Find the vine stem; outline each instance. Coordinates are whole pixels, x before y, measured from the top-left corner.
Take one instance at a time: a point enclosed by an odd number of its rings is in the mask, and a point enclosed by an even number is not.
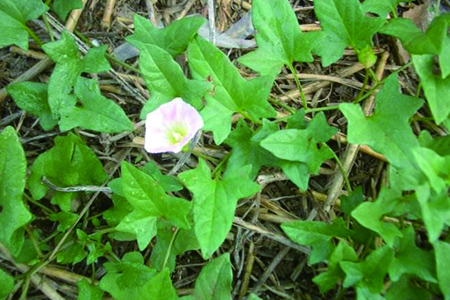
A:
[[[305,94],[304,94],[302,86],[300,82],[297,74],[292,64],[289,64],[288,67],[293,75],[295,81],[299,91],[303,107],[306,109],[307,109],[307,103]]]
[[[362,97],[367,86],[369,78],[369,72],[367,68],[365,70],[365,75],[363,85],[354,101],[354,103],[358,103],[360,98]]]
[[[42,48],[43,44],[40,38],[27,26],[25,26],[25,28],[27,32],[32,38],[39,46],[40,47]]]
[[[335,160],[342,175],[347,187],[348,192],[351,193],[352,191],[352,190],[349,179],[345,170],[339,158],[331,148],[324,142],[322,142],[321,145],[328,148],[332,154]]]
[[[163,264],[162,269],[164,269],[168,261],[170,255],[171,249],[173,245],[175,239],[179,231],[179,228],[177,228],[175,232],[173,234],[170,242],[168,246],[168,249],[165,256]]]

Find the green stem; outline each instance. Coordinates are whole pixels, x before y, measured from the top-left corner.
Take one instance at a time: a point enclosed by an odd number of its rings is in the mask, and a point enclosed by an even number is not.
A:
[[[43,43],[42,42],[40,38],[27,26],[26,25],[24,26],[27,32],[38,45],[38,46],[42,48]]]
[[[214,162],[218,163],[218,159],[211,157],[200,152],[193,149],[189,149],[190,152],[196,156],[200,158]]]
[[[435,13],[435,17],[439,15],[440,5],[441,0],[437,0],[436,3]]]
[[[213,171],[211,176],[212,178],[216,178],[216,174],[218,177],[224,165],[227,162],[231,155],[231,152],[229,152],[219,163]]]
[[[303,107],[306,109],[307,109],[307,104],[306,97],[303,91],[302,86],[300,82],[297,74],[292,64],[289,64],[288,67],[293,75],[295,81],[299,91]]]
[[[45,14],[41,17],[43,17],[44,23],[48,33],[49,33],[50,38],[52,42],[55,41],[55,40],[52,28],[49,23],[48,18]]]
[[[308,109],[305,110],[305,114],[316,112],[324,111],[333,110],[339,109],[339,106],[337,105],[335,106],[329,106],[316,108]]]
[[[392,7],[391,6],[391,10],[393,14],[394,18],[398,18],[398,15],[396,9],[396,5]]]
[[[133,67],[119,60],[113,56],[108,53],[105,54],[105,55],[108,59],[121,66],[125,68],[138,74],[142,74],[140,70]],[[91,42],[91,41],[84,36],[80,31],[76,30],[74,30],[74,33],[85,43],[91,47],[95,47]]]
[[[339,158],[333,150],[324,142],[322,142],[321,145],[328,148],[332,154],[339,168],[347,187],[348,192],[351,193],[352,191],[352,190],[349,179],[345,170]]]
[[[167,253],[166,251],[166,256],[165,256],[163,264],[162,269],[164,269],[168,261],[170,255],[171,249],[173,245],[175,239],[179,231],[178,227],[175,232],[174,232],[170,242],[168,246]]]
[[[289,112],[289,113],[294,114],[295,114],[296,110],[292,108],[286,104],[281,101],[278,100],[274,98],[270,98],[269,101],[279,106],[280,106]]]
[[[361,98],[367,86],[367,85],[369,78],[369,72],[367,68],[365,70],[365,76],[364,80],[363,85],[354,101],[354,103],[358,103],[360,98]]]
[[[19,299],[19,300],[23,300],[27,299],[27,294],[29,289],[30,281],[30,276],[28,276],[24,279],[24,283],[22,285],[22,290],[21,295]]]

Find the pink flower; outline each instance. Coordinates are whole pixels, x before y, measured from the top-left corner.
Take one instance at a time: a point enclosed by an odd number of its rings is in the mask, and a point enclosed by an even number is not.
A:
[[[170,102],[162,105],[154,111],[149,113],[146,118],[146,127],[144,148],[147,152],[152,153],[172,152],[176,153],[180,152],[185,145],[193,138],[198,130],[202,128],[204,124],[202,118],[195,108],[185,102],[180,98],[176,98]]]

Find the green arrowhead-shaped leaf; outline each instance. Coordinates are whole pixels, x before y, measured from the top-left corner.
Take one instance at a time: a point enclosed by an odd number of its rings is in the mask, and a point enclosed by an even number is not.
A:
[[[55,138],[55,145],[54,147],[38,156],[31,167],[31,173],[28,183],[29,189],[34,199],[38,200],[44,197],[49,188],[41,182],[43,175],[54,184],[61,187],[83,185],[100,185],[104,183],[108,177],[101,164],[91,149],[76,135],[70,133],[66,136],[59,136]],[[54,191],[53,194],[52,202],[59,205],[63,211],[69,211],[71,207],[71,202],[75,197],[77,193],[66,193]]]
[[[24,239],[22,227],[31,221],[32,215],[24,204],[22,197],[25,187],[27,164],[24,151],[17,135],[13,127],[7,126],[0,134],[0,206],[2,209],[0,212],[0,226],[3,230],[0,230],[0,242],[7,247],[12,254],[17,255],[21,249]]]
[[[58,15],[62,20],[66,20],[67,15],[73,10],[75,9],[79,9],[83,8],[83,1],[81,0],[55,0],[53,3],[52,8]]]
[[[119,133],[125,131],[133,131],[133,126],[123,110],[119,105],[108,99],[101,94],[97,81],[94,79],[87,79],[79,76],[75,85],[75,94],[81,102],[81,106],[71,107],[60,109],[61,117],[60,127],[61,131],[66,131],[76,127],[97,131],[104,133]]]
[[[321,292],[324,293],[328,291],[340,280],[344,279],[345,275],[340,266],[338,262],[345,261],[358,261],[358,256],[353,248],[347,244],[347,242],[340,240],[338,245],[333,251],[329,259],[328,264],[328,268],[327,272],[322,273],[313,278],[313,280],[319,287]]]
[[[230,256],[228,252],[210,261],[201,271],[196,281],[195,290],[195,300],[209,300],[211,299],[230,300],[231,298],[232,285],[233,275],[231,267]]]
[[[372,36],[380,29],[384,22],[382,18],[366,17],[359,0],[323,0],[314,2],[314,7],[315,13],[320,22],[323,29],[326,35],[329,46],[333,48],[337,53],[342,54],[345,47],[350,46],[357,50],[361,50],[365,48],[372,47]],[[327,62],[332,62],[330,53],[328,53]]]
[[[434,262],[434,256],[432,252],[423,250],[416,246],[415,239],[416,241],[416,235],[413,227],[409,226],[402,231],[404,237],[400,239],[395,251],[395,256],[389,268],[389,276],[392,281],[398,281],[402,275],[406,274],[415,275],[420,278],[433,283],[437,283],[436,276],[436,272]]]
[[[442,157],[432,150],[427,148],[419,147],[413,150],[413,152],[418,166],[428,179],[431,187],[438,193],[443,192],[450,184],[450,155]]]
[[[190,80],[186,78],[183,71],[178,63],[173,59],[169,53],[155,45],[149,44],[142,49],[140,59],[140,66],[143,76],[152,95],[145,105],[141,113],[141,118],[144,119],[148,113],[154,110],[164,103],[168,102],[176,97],[180,97],[198,110],[203,106],[201,99],[209,87],[208,83],[196,80]]]
[[[438,240],[445,225],[450,225],[450,198],[446,189],[439,193],[437,193],[433,190],[428,182],[426,183],[415,187],[417,199],[420,205],[422,217],[428,232],[428,240],[432,243]]]
[[[409,119],[418,109],[422,104],[422,100],[417,98],[400,94],[397,77],[396,75],[391,75],[386,79],[383,87],[376,97],[375,113],[368,117],[364,115],[359,105],[345,103],[338,106],[348,120],[348,142],[356,144],[364,144],[385,155],[391,164],[400,169],[414,169],[415,167],[412,161],[412,149],[420,145],[409,124]]]
[[[99,288],[99,287],[89,283],[86,279],[85,279],[78,281],[77,285],[78,287],[78,295],[77,300],[99,300],[103,299],[103,297],[104,291]]]
[[[158,299],[177,300],[178,298],[177,293],[173,285],[170,277],[170,273],[169,269],[165,268],[165,269],[155,275],[144,285],[140,291],[141,299]]]
[[[155,269],[151,269],[144,264],[144,260],[142,256],[139,252],[127,252],[120,262],[108,262],[104,264],[107,271],[106,275],[100,280],[100,288],[110,294],[114,299],[119,300],[135,299],[140,300],[150,299],[148,297],[142,296],[141,291],[143,287],[156,273]]]
[[[157,218],[164,217],[176,226],[187,229],[191,228],[186,217],[191,208],[191,203],[183,199],[169,196],[165,192],[161,185],[149,175],[141,171],[127,162],[122,162],[122,183],[123,193],[134,209],[117,227],[118,230],[135,234],[141,251],[146,247],[152,238],[156,235],[157,229]]]
[[[28,43],[29,37],[26,22],[37,18],[46,12],[48,8],[41,0],[2,0],[0,3],[0,33],[1,31],[0,40],[0,48],[14,44],[26,50],[28,49]]]
[[[436,256],[436,265],[437,275],[439,282],[439,286],[441,290],[444,295],[446,300],[450,300],[450,285],[448,284],[450,281],[450,244],[442,241],[436,241],[433,246],[435,250]]]
[[[249,166],[243,168],[238,172],[225,176],[223,180],[211,179],[211,171],[204,161],[200,160],[197,168],[192,170],[181,173],[179,177],[184,184],[194,195],[194,205],[193,209],[194,217],[194,229],[199,242],[203,257],[208,258],[218,249],[225,239],[232,226],[237,201],[242,198],[248,197],[259,191],[260,186],[249,179],[250,170]]]
[[[152,267],[158,270],[162,270],[165,262],[167,268],[171,271],[175,270],[176,259],[177,255],[183,254],[187,251],[192,250],[196,250],[200,248],[193,227],[189,230],[183,229],[179,229],[177,233],[173,231],[173,226],[168,222],[164,220],[159,220],[157,226],[156,245],[153,247],[151,257],[151,263]],[[166,261],[166,256],[168,257]]]
[[[189,16],[175,21],[167,27],[161,29],[157,28],[146,18],[145,18],[136,14],[133,17],[135,30],[134,34],[126,38],[127,41],[142,51],[142,50],[146,49],[146,45],[155,45],[165,50],[174,58],[185,51],[189,42],[197,32],[200,27],[204,24],[206,20],[199,16]]]
[[[389,14],[390,12],[395,11],[398,4],[402,2],[410,2],[414,0],[366,0],[362,3],[362,7],[365,13],[366,12],[372,12],[378,14],[381,18],[385,19]],[[395,18],[397,19],[395,20],[399,19],[401,18]]]
[[[414,55],[413,60],[414,66],[421,80],[427,101],[434,119],[437,124],[440,124],[448,118],[450,114],[450,107],[446,100],[450,95],[450,76],[444,78],[439,74],[434,73],[435,63],[434,56],[430,55],[422,55],[418,56]]]
[[[2,300],[6,299],[9,294],[14,290],[14,278],[0,268],[0,300]]]
[[[331,253],[333,246],[330,242],[333,237],[347,237],[350,235],[350,231],[346,229],[343,220],[339,218],[332,223],[327,223],[315,221],[296,221],[283,223],[281,227],[286,234],[294,241],[299,244],[311,246],[313,248],[309,259],[309,263],[312,264],[320,262],[327,258],[330,253]]]
[[[341,261],[339,262],[340,266],[346,275],[343,285],[345,287],[356,285],[360,288],[362,293],[365,293],[364,289],[368,289],[367,293],[375,294],[380,293],[383,288],[383,283],[394,254],[392,249],[386,246],[374,250],[364,261],[359,262]]]
[[[49,96],[48,100],[51,111],[55,117],[59,117],[61,109],[74,107],[76,103],[76,97],[71,93],[77,79],[82,72],[97,73],[107,71],[111,68],[105,57],[107,46],[103,46],[98,48],[91,48],[83,60],[74,39],[70,34],[64,31],[60,40],[43,45],[44,50],[56,64],[49,82],[48,92]]]
[[[337,130],[327,125],[326,120],[323,113],[318,113],[308,125],[307,129],[287,129],[276,132],[270,135],[260,142],[260,145],[277,157],[285,160],[305,163],[308,167],[309,172],[313,174],[317,173],[321,164],[327,159],[331,158],[332,154],[328,147],[323,147],[318,150],[317,143],[328,141]]]
[[[354,209],[351,213],[352,217],[356,219],[360,224],[367,228],[380,234],[386,242],[388,246],[392,247],[395,241],[396,237],[402,237],[402,233],[400,231],[394,224],[386,222],[382,220],[383,216],[392,212],[395,208],[396,202],[395,200],[401,196],[398,191],[390,189],[382,189],[378,198],[375,202],[364,202]]]
[[[295,14],[287,0],[277,0],[268,2],[264,0],[254,0],[252,3],[252,8],[251,12],[253,25],[256,30],[256,40],[259,48],[255,51],[241,57],[238,61],[263,75],[267,75],[276,76],[284,65],[291,65],[293,61],[304,62],[309,62],[313,61],[311,51],[318,40],[318,35],[314,33],[302,33]]]
[[[11,95],[16,103],[21,109],[26,111],[40,118],[40,124],[44,130],[50,130],[57,125],[57,120],[53,118],[50,108],[48,104],[48,86],[47,84],[31,82],[20,82],[8,86],[8,91]]]
[[[416,284],[416,278],[410,278],[406,276],[402,276],[397,282],[393,282],[386,293],[386,300],[422,300],[426,299],[428,300],[432,299],[431,293],[425,288],[421,287]]]
[[[401,18],[391,19],[386,25],[384,25],[380,31],[382,33],[394,36],[400,39],[400,40],[407,51],[412,54],[437,54],[438,52],[436,47],[427,35],[418,28],[411,19]]]
[[[190,65],[191,72],[195,78],[205,80],[211,77],[215,86],[213,96],[207,97],[208,105],[202,113],[205,120],[205,125],[204,129],[213,131],[215,143],[218,144],[222,143],[231,130],[231,115],[234,113],[239,113],[248,118],[255,120],[262,118],[275,116],[276,112],[267,101],[273,82],[273,78],[267,76],[261,77],[248,81],[241,76],[236,68],[230,61],[227,56],[212,44],[200,37],[196,37],[189,45],[188,50],[188,58]],[[220,123],[216,118],[220,116]]]

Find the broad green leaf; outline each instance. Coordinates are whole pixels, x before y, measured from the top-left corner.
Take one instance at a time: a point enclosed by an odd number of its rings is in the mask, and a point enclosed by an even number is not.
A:
[[[441,73],[434,71],[436,66],[435,57],[431,55],[413,55],[413,61],[415,69],[420,77],[427,101],[434,119],[437,124],[440,124],[448,118],[450,114],[450,106],[446,101],[450,96],[450,76],[443,78]]]
[[[7,298],[10,293],[14,290],[14,278],[0,268],[0,300],[3,300]]]
[[[380,29],[384,22],[383,18],[374,18],[365,16],[362,6],[358,0],[323,0],[314,2],[314,10],[316,15],[319,20],[324,31],[327,36],[328,45],[337,53],[341,54],[347,45],[354,48],[358,51],[368,47],[372,47],[372,36]],[[327,57],[327,63],[333,62],[332,57]],[[326,53],[330,56],[332,54]]]
[[[183,185],[180,183],[178,179],[172,176],[162,174],[155,162],[151,161],[150,161],[146,163],[146,165],[141,170],[145,172],[151,176],[163,187],[166,192],[171,192],[178,191],[183,189]]]
[[[160,272],[152,277],[140,290],[140,299],[155,299],[174,300],[178,299],[177,293],[171,282],[170,273],[169,269],[166,268]]]
[[[49,105],[54,117],[59,117],[61,109],[68,108],[73,108],[76,104],[76,98],[72,93],[73,86],[75,85],[77,79],[82,72],[97,73],[107,71],[111,68],[105,57],[107,46],[103,46],[98,48],[91,48],[83,60],[74,39],[70,34],[64,31],[61,36],[60,40],[43,45],[43,49],[56,64],[49,82],[48,93],[49,97],[48,99]]]
[[[89,283],[86,279],[84,279],[77,282],[78,290],[78,295],[77,300],[102,300],[103,298],[104,291],[102,290],[98,287]]]
[[[315,221],[296,221],[283,223],[281,227],[286,234],[295,242],[302,245],[307,245],[312,247],[312,251],[310,255],[309,262],[311,265],[322,261],[327,258],[333,249],[331,241],[334,237],[350,237],[350,231],[346,228],[342,219],[338,218],[332,223],[327,223]]]
[[[261,300],[263,299],[259,297],[253,293],[251,293],[247,299],[248,300]]]
[[[364,286],[358,286],[357,288],[356,286],[357,300],[385,300],[385,298],[379,294],[381,293],[379,292],[372,292],[368,287]]]
[[[238,113],[252,120],[256,120],[267,117],[275,117],[276,113],[272,106],[267,102],[274,78],[267,76],[259,77],[252,80],[248,81],[241,76],[236,68],[230,61],[226,55],[209,42],[198,36],[189,44],[188,51],[188,58],[190,65],[191,72],[194,78],[205,80],[211,77],[215,86],[213,95],[207,97],[207,106],[202,112],[202,116],[205,121],[204,129],[213,131],[214,137],[215,144],[221,144],[226,138],[231,130],[231,114]]]
[[[395,241],[396,237],[402,237],[402,233],[400,231],[394,224],[386,222],[383,219],[384,215],[391,213],[395,208],[397,198],[400,198],[401,194],[395,190],[385,188],[382,189],[378,198],[375,202],[364,202],[354,209],[351,213],[352,217],[356,219],[361,225],[369,229],[378,233],[386,242],[389,247],[392,247]]]
[[[436,47],[438,51],[438,59],[437,63],[439,67],[441,74],[441,78],[444,79],[450,75],[450,38],[448,30],[450,26],[450,13],[446,13],[435,17],[427,29],[427,35]]]
[[[392,281],[397,281],[405,274],[415,275],[422,279],[433,283],[437,283],[436,276],[436,272],[434,264],[434,256],[432,252],[423,250],[416,246],[415,239],[416,241],[416,235],[412,225],[402,230],[403,237],[399,241],[395,248],[395,256],[389,268],[389,276]]]
[[[122,162],[122,186],[124,194],[127,199],[134,208],[133,212],[126,216],[116,228],[117,230],[132,233],[136,236],[140,250],[145,249],[151,240],[156,235],[157,229],[157,219],[163,217],[170,221],[173,225],[189,230],[190,226],[186,217],[191,208],[191,203],[183,199],[169,196],[165,192],[161,185],[149,175],[141,171],[127,162]]]
[[[347,45],[345,41],[342,40],[332,32],[321,31],[317,33],[323,35],[323,37],[319,37],[317,43],[313,49],[314,53],[321,57],[323,67],[327,67],[333,63],[337,61],[343,56],[345,49]]]
[[[425,130],[420,133],[419,138],[419,142],[422,147],[425,147],[430,149],[437,153],[438,155],[442,156],[446,156],[450,155],[450,135],[444,136],[432,137],[430,133]]]
[[[328,141],[337,130],[335,128],[328,126],[325,117],[323,113],[320,113],[315,116],[306,129],[287,129],[275,132],[264,139],[260,142],[260,145],[277,157],[285,160],[304,163],[307,165],[309,173],[316,174],[324,161],[332,157],[332,153],[328,147],[323,147],[318,150],[317,143]]]
[[[86,258],[87,254],[84,243],[78,241],[74,243],[58,252],[56,259],[59,264],[76,264],[82,261]]]
[[[237,171],[247,164],[251,166],[250,178],[254,179],[262,166],[276,166],[278,159],[271,154],[271,153],[260,146],[260,142],[269,135],[278,131],[279,129],[277,124],[264,119],[261,128],[254,132],[248,127],[247,123],[242,120],[239,121],[236,127],[225,141],[225,143],[232,147],[231,154],[227,164],[226,173],[232,173]]]
[[[155,45],[165,50],[174,58],[185,51],[189,42],[197,32],[200,27],[205,23],[205,19],[199,16],[190,16],[177,20],[176,20],[167,27],[160,29],[152,25],[152,23],[146,18],[145,18],[136,14],[133,17],[135,30],[133,35],[126,38],[127,42],[133,45],[142,51],[142,50],[146,49],[146,45]]]
[[[438,240],[445,225],[450,225],[450,198],[446,189],[439,193],[437,193],[433,190],[428,182],[415,187],[417,199],[420,205],[423,220],[428,233],[428,240],[432,243]]]
[[[133,127],[132,123],[128,118],[123,110],[119,105],[103,96],[100,91],[97,81],[94,79],[87,79],[79,76],[75,85],[75,94],[81,102],[80,106],[71,107],[67,107],[60,110],[61,117],[60,126],[61,131],[66,131],[76,127],[79,127],[104,133],[118,133],[126,131],[133,131]]]
[[[450,186],[450,155],[444,157],[439,155],[431,149],[419,147],[415,149],[414,148],[413,153],[415,158],[418,166],[428,179],[430,185],[436,193],[440,193]]]
[[[32,216],[28,209],[25,205],[22,198],[25,187],[27,168],[27,163],[24,150],[16,133],[13,127],[7,126],[0,134],[0,229],[0,242],[9,249],[9,252],[14,255],[18,254],[22,246],[24,239],[24,231],[22,227],[32,220]]]
[[[55,222],[55,221],[60,223],[57,228],[57,230],[61,232],[65,232],[67,230],[72,226],[73,226],[78,218],[78,215],[74,213],[66,212],[61,212],[54,214],[49,214],[48,219]]]
[[[359,186],[353,190],[348,196],[344,195],[340,195],[341,203],[341,208],[344,213],[348,215],[350,215],[352,211],[360,205],[364,201],[364,197],[361,186]]]
[[[152,44],[148,44],[142,49],[140,57],[140,68],[148,88],[152,94],[151,98],[147,101],[141,112],[141,119],[145,119],[146,115],[160,106],[161,104],[166,103],[177,97],[181,97],[185,101],[199,110],[202,106],[202,98],[209,87],[208,83],[196,80],[191,80],[186,78],[181,67],[172,57],[168,52]]]
[[[162,270],[165,262],[167,268],[171,271],[175,270],[176,257],[190,250],[195,250],[200,248],[193,228],[188,230],[184,229],[179,229],[177,233],[173,231],[174,227],[168,222],[164,220],[159,220],[157,226],[156,245],[153,247],[151,257],[151,266],[158,270]]]
[[[346,275],[343,285],[345,288],[356,285],[356,287],[361,289],[362,293],[366,287],[369,293],[380,293],[383,288],[384,279],[388,271],[389,266],[392,260],[394,255],[393,251],[387,246],[375,250],[363,261],[359,262],[341,261],[339,262],[340,266]]]
[[[414,54],[438,54],[438,51],[436,47],[427,35],[418,28],[411,19],[403,18],[396,18],[391,20],[385,25],[381,28],[380,32],[386,34],[399,38],[405,48],[409,53]]]
[[[450,300],[450,284],[449,286],[450,278],[450,244],[442,241],[436,241],[433,246],[434,246],[436,257],[436,265],[437,275],[439,282],[439,286],[441,290],[445,297],[445,300]]]
[[[228,252],[210,261],[201,271],[196,281],[195,288],[195,300],[209,300],[213,299],[222,300],[230,300],[231,298],[233,274],[231,267],[230,256]]]
[[[414,0],[366,0],[362,3],[362,7],[365,13],[366,12],[372,12],[378,14],[381,18],[385,19],[389,14],[391,12],[396,10],[397,5],[401,3],[402,2],[410,2]],[[399,18],[394,19],[397,20],[401,18]]]
[[[8,86],[8,92],[13,98],[15,102],[21,109],[26,111],[35,116],[40,117],[40,124],[44,130],[50,130],[57,125],[57,121],[52,116],[50,108],[48,104],[48,85],[46,84],[31,82],[20,82]]]
[[[393,283],[389,288],[386,293],[386,300],[431,300],[433,295],[425,289],[417,285],[414,278],[409,279],[407,276],[402,276],[399,281]]]
[[[130,300],[128,299],[145,300],[149,298],[142,297],[141,292],[145,284],[156,274],[155,270],[151,269],[144,264],[144,260],[142,256],[139,252],[127,252],[120,262],[108,262],[104,264],[107,271],[106,275],[100,280],[100,288],[110,294],[116,300]]]
[[[199,242],[203,257],[207,260],[218,249],[225,239],[231,228],[237,203],[239,199],[251,196],[260,190],[260,186],[249,179],[250,167],[248,166],[244,167],[239,171],[232,173],[226,174],[222,180],[217,179],[211,179],[211,171],[205,161],[200,160],[197,168],[192,170],[186,171],[180,174],[179,178],[194,195],[194,203],[193,207],[194,219],[194,230]]]
[[[50,189],[40,181],[44,175],[52,183],[60,187],[84,185],[101,185],[106,181],[108,177],[101,164],[91,149],[87,146],[81,138],[71,133],[66,136],[59,136],[55,138],[55,146],[49,150],[39,155],[31,167],[31,174],[28,181],[29,190],[35,200],[39,200],[43,198]],[[53,194],[52,203],[58,204],[63,211],[70,211],[71,205],[71,201],[76,197],[76,193],[66,193],[54,191]]]
[[[348,134],[347,138],[350,143],[368,145],[385,156],[391,164],[397,168],[402,169],[415,170],[412,155],[412,149],[420,145],[409,124],[409,118],[419,109],[422,104],[422,100],[414,97],[402,95],[399,91],[399,85],[396,75],[391,75],[386,79],[383,87],[376,97],[375,113],[368,117],[364,115],[359,105],[345,103],[338,106],[348,121]]]
[[[338,245],[333,251],[329,259],[328,264],[328,268],[327,272],[322,273],[313,278],[313,282],[315,282],[319,287],[321,292],[324,293],[330,290],[335,284],[344,279],[345,275],[340,267],[339,262],[342,261],[358,261],[358,256],[352,247],[348,245],[348,243],[342,240],[340,240]]]
[[[28,49],[28,43],[29,37],[28,33],[29,29],[26,25],[26,22],[37,18],[46,12],[49,8],[40,0],[2,0],[0,3],[0,33],[1,31],[0,40],[0,48],[14,44],[26,50]]]
[[[81,0],[55,0],[53,3],[52,8],[58,15],[62,20],[66,20],[67,15],[73,10],[75,9],[79,9],[83,8],[83,1]]]
[[[313,62],[311,51],[320,37],[314,33],[302,33],[298,23],[297,18],[290,4],[287,0],[277,0],[268,2],[264,0],[253,0],[252,5],[251,15],[253,25],[257,32],[256,39],[258,46],[257,50],[239,58],[239,62],[257,71],[262,75],[276,76],[284,65],[292,65],[293,61],[304,62]]]
[[[241,119],[235,129],[225,142],[232,147],[231,155],[228,161],[225,173],[232,173],[240,169],[246,165],[251,165],[251,169],[250,178],[253,179],[258,173],[262,166],[278,167],[282,169],[286,176],[293,182],[304,192],[307,188],[309,177],[309,173],[307,165],[301,162],[294,162],[280,159],[276,157],[271,153],[265,149],[261,147],[260,142],[269,135],[275,132],[279,129],[277,124],[263,119],[263,124],[261,128],[254,132],[252,132],[246,123]]]

